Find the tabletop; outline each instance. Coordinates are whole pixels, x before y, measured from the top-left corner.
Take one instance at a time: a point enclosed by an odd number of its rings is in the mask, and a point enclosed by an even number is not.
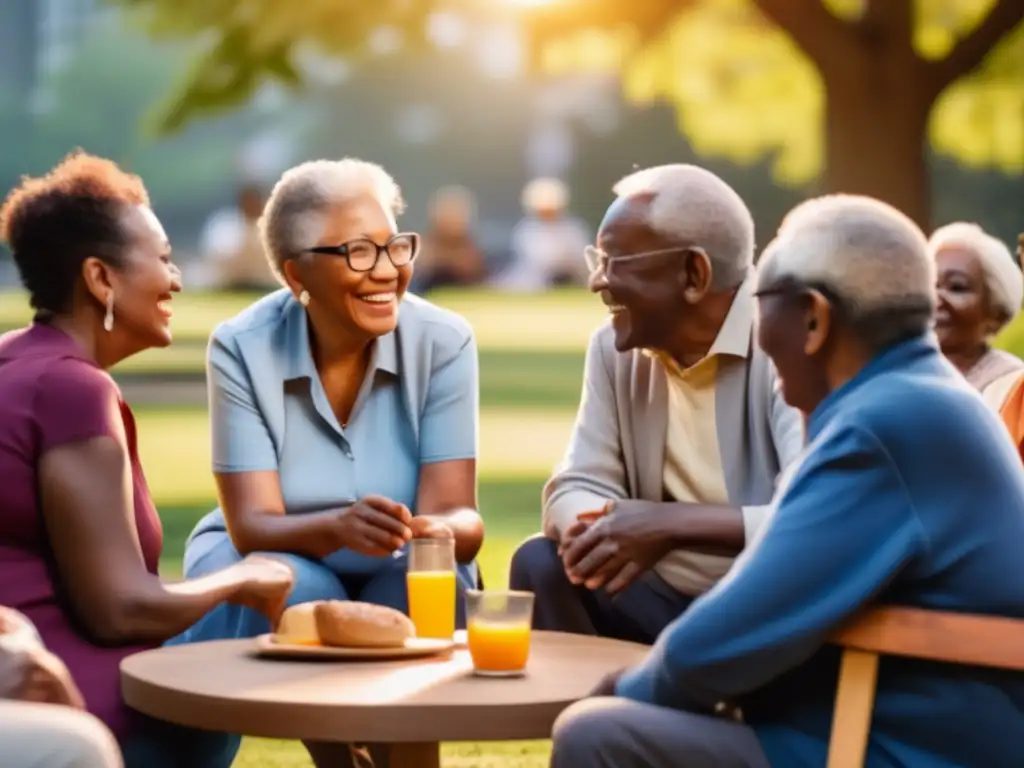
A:
[[[126,703],[143,713],[183,725],[268,738],[380,743],[549,739],[554,719],[569,705],[587,695],[607,672],[638,663],[649,650],[647,646],[605,638],[534,631],[526,676],[504,679],[473,676],[468,650],[458,648],[450,656],[412,660],[357,662],[262,659],[254,656],[255,640],[227,640],[166,647],[131,655],[121,663],[122,687]]]

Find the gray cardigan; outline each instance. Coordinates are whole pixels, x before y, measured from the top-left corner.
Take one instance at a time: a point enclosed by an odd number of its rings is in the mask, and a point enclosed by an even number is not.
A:
[[[608,322],[593,333],[587,350],[581,403],[566,454],[543,490],[543,527],[546,535],[555,539],[582,512],[601,508],[608,499],[664,500],[663,473],[666,427],[668,420],[668,375],[662,363],[650,354],[637,350],[622,354],[615,351],[613,330]],[[720,450],[730,503],[743,508],[746,540],[750,542],[767,516],[778,473],[794,461],[805,444],[801,414],[783,402],[772,362],[752,339],[753,323],[747,320],[750,345],[747,358],[725,357],[719,363],[716,396],[716,415]],[[733,301],[751,302],[748,317],[753,317],[752,285],[748,279]]]

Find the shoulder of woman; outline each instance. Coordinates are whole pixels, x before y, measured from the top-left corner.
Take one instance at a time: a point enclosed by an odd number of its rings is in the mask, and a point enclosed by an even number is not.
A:
[[[71,356],[52,358],[46,361],[35,380],[36,394],[51,395],[77,402],[86,401],[90,403],[109,400],[117,401],[121,399],[120,389],[111,375],[106,371],[87,361]]]

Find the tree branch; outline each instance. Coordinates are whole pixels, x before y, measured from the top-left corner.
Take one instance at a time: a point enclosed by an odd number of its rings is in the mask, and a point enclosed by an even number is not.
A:
[[[913,31],[914,17],[912,0],[871,0],[867,3],[864,15],[857,26],[863,36],[871,45],[884,46],[894,43],[898,46],[897,50],[909,55],[913,52]]]
[[[820,68],[839,54],[837,50],[846,47],[853,37],[851,25],[834,16],[825,8],[820,0],[754,0],[755,4],[763,14],[789,34],[797,44],[812,60]]]
[[[960,39],[953,49],[944,59],[930,63],[929,67],[934,94],[938,94],[954,81],[978,67],[1002,38],[1024,20],[1024,2],[1020,0],[998,0],[986,18],[966,36]]]

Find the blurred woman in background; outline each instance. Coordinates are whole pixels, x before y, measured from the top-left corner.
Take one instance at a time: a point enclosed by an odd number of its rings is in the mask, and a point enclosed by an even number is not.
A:
[[[226,736],[156,721],[128,709],[121,698],[120,660],[138,651],[159,646],[223,602],[249,606],[273,620],[280,614],[293,577],[285,564],[268,558],[250,558],[185,584],[164,584],[157,575],[163,540],[162,528],[139,461],[135,420],[107,369],[137,352],[171,344],[172,298],[182,287],[165,232],[150,207],[143,181],[106,160],[75,152],[44,177],[24,180],[9,196],[0,211],[0,234],[7,243],[36,314],[31,326],[0,337],[0,603],[21,612],[35,626],[46,648],[66,664],[87,705],[117,736],[128,768],[227,768],[238,747]]]

